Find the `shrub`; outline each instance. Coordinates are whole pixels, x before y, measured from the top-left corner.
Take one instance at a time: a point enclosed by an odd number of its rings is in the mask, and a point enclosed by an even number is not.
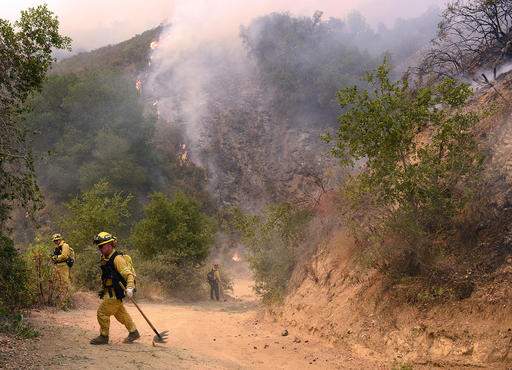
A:
[[[102,180],[87,191],[65,204],[66,212],[59,220],[60,229],[65,239],[76,252],[76,262],[71,271],[74,282],[80,287],[84,287],[95,290],[99,287],[100,279],[98,270],[99,256],[97,248],[92,245],[92,240],[99,231],[107,231],[115,235],[122,231],[130,215],[129,206],[133,197],[119,192],[115,192],[107,181]]]
[[[389,67],[386,62],[374,72],[368,74],[367,79],[370,86],[369,90],[361,90],[356,87],[343,89],[338,94],[339,104],[347,110],[339,117],[340,125],[335,139],[334,154],[343,160],[346,165],[352,166],[358,161],[364,161],[364,168],[345,182],[343,190],[347,212],[347,219],[359,244],[376,252],[375,259],[385,271],[395,271],[399,275],[413,276],[426,271],[439,252],[436,242],[452,235],[457,226],[457,218],[472,197],[480,178],[482,159],[472,132],[473,127],[479,118],[476,113],[466,111],[464,104],[472,93],[469,87],[450,78],[432,86],[419,88],[412,85],[407,76],[397,82],[389,79]]]
[[[0,310],[5,310],[8,312],[28,306],[29,302],[28,273],[25,262],[17,252],[12,241],[4,235],[0,234]]]
[[[268,206],[262,215],[246,215],[238,210],[233,210],[231,216],[233,224],[242,234],[242,241],[247,247],[247,255],[249,263],[254,275],[256,293],[261,296],[264,302],[269,303],[280,302],[284,297],[292,273],[298,258],[296,253],[300,244],[306,239],[306,226],[311,219],[311,211],[296,208],[287,203]]]
[[[207,288],[205,280],[206,274],[203,274],[203,269],[199,266],[190,263],[186,263],[178,266],[171,256],[162,254],[150,259],[141,259],[137,269],[137,288],[143,296],[149,285],[155,285],[163,291],[165,295],[187,300],[196,300],[206,297],[207,293]]]
[[[204,278],[202,268],[214,240],[215,230],[215,224],[213,219],[201,212],[199,204],[191,198],[182,193],[177,193],[172,200],[160,193],[155,193],[145,208],[145,217],[135,225],[131,238],[132,243],[140,255],[138,274],[146,281],[159,284],[166,291],[182,297],[189,296],[193,298],[197,297],[204,292]]]
[[[57,297],[57,287],[54,283],[53,276],[53,264],[50,258],[50,253],[51,247],[45,244],[37,243],[29,248],[23,257],[28,268],[29,279],[28,280],[28,287],[30,294],[30,304],[49,305],[55,305]]]
[[[0,332],[4,332],[11,333],[23,338],[33,338],[38,336],[39,332],[33,328],[24,320],[24,316],[19,312],[15,313],[5,311],[0,308]]]

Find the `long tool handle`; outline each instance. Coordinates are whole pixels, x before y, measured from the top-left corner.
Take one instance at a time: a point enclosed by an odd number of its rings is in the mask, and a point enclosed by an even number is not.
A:
[[[138,310],[149,325],[155,333],[160,339],[162,339],[160,335],[156,329],[144,313],[138,305],[133,298],[128,297]],[[126,289],[122,283],[120,281],[119,284],[122,288],[122,289],[126,291]]]

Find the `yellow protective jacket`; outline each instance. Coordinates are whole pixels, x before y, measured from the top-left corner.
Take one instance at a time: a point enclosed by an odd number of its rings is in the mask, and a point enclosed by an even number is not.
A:
[[[70,248],[68,244],[63,240],[60,240],[59,244],[57,246],[54,251],[54,256],[53,254],[52,260],[56,263],[64,263],[70,256]]]

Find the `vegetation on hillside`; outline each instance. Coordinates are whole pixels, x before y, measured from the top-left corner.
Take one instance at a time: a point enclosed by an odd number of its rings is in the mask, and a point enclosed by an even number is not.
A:
[[[31,112],[25,117],[28,126],[37,133],[33,138],[33,146],[40,159],[36,164],[40,183],[54,201],[65,201],[77,195],[80,190],[86,190],[103,178],[107,178],[114,188],[139,195],[157,188],[162,173],[158,169],[159,159],[150,144],[155,130],[155,117],[145,115],[143,103],[138,97],[131,81],[119,72],[100,70],[77,75],[51,76],[44,86],[42,93],[33,99]]]
[[[241,240],[247,248],[246,255],[252,271],[255,282],[255,292],[268,304],[281,303],[286,294],[291,275],[300,258],[301,246],[310,236],[307,226],[313,215],[309,209],[302,209],[287,203],[269,205],[261,215],[246,214],[237,209],[232,209],[229,213],[227,218],[231,227],[240,233]]]
[[[198,202],[178,191],[171,200],[162,193],[155,193],[151,195],[150,200],[144,208],[144,216],[134,227],[130,239],[133,246],[141,258],[141,267],[138,271],[147,285],[155,283],[164,288],[165,291],[188,298],[200,298],[204,290],[205,281],[203,267],[215,239],[216,227],[214,219],[203,212]]]
[[[451,78],[428,87],[414,87],[406,77],[395,82],[389,79],[389,66],[385,63],[375,71],[366,75],[371,89],[345,88],[338,93],[339,103],[347,110],[339,118],[340,125],[335,137],[326,139],[334,141],[333,153],[347,165],[354,165],[355,161],[363,160],[364,164],[359,172],[347,179],[343,189],[346,208],[345,218],[350,225],[359,245],[365,249],[371,263],[394,277],[420,277],[433,278],[443,276],[439,264],[443,256],[464,247],[463,241],[457,237],[462,220],[461,216],[471,200],[481,180],[482,159],[472,130],[479,117],[466,109],[465,104],[471,94],[470,87]]]
[[[160,34],[162,30],[162,26],[158,26],[133,37],[130,39],[115,45],[110,45],[88,52],[84,52],[63,60],[56,64],[52,67],[51,74],[63,75],[93,71],[101,69],[114,69],[119,72],[123,72],[132,75],[143,70],[148,66],[151,49],[150,46],[151,42],[158,40]]]

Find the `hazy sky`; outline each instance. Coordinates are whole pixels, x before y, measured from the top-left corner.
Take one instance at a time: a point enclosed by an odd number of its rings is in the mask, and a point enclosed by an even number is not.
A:
[[[381,22],[391,25],[396,18],[417,16],[432,6],[443,6],[447,0],[272,0],[123,0],[0,0],[0,18],[15,20],[22,9],[44,3],[59,16],[63,33],[73,38],[73,48],[91,49],[122,41],[155,26],[168,19],[172,19],[176,3],[191,9],[198,8],[198,14],[216,14],[217,20],[222,26],[237,29],[240,23],[247,23],[252,17],[274,11],[290,10],[293,14],[312,15],[316,9],[324,11],[324,18],[345,16],[350,10],[358,10],[366,17],[370,24],[375,25]],[[226,14],[225,21],[222,14]]]

